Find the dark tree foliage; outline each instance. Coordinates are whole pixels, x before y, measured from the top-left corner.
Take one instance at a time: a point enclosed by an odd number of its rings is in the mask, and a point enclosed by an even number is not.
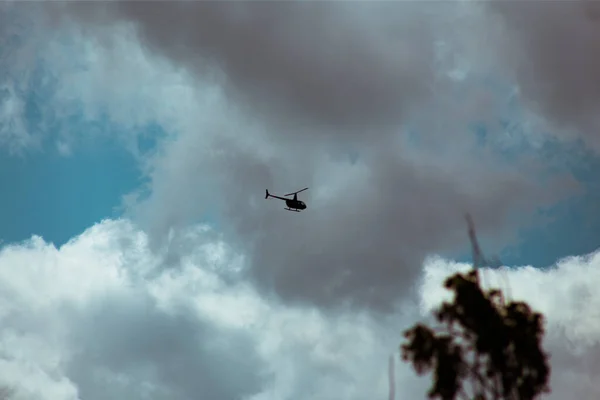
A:
[[[418,374],[433,372],[433,384],[429,392],[429,397],[445,400],[464,399],[487,400],[531,400],[550,390],[548,385],[550,373],[548,358],[541,346],[544,329],[544,317],[539,313],[533,312],[525,302],[505,302],[500,290],[483,290],[480,284],[477,267],[465,274],[457,273],[446,280],[444,286],[454,293],[453,302],[444,302],[434,313],[439,326],[434,329],[419,323],[403,334],[407,340],[401,347],[403,360],[410,362]],[[481,257],[472,226],[469,219],[475,261]]]

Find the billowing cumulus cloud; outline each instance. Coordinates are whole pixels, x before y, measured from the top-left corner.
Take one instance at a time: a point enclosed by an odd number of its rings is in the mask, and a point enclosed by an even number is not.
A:
[[[178,269],[168,269],[156,276],[151,272],[165,260],[149,251],[147,237],[125,220],[100,223],[58,249],[36,236],[24,244],[7,246],[0,253],[1,296],[3,300],[0,335],[2,382],[27,398],[85,399],[117,398],[190,399],[200,394],[215,399],[233,399],[306,398],[327,399],[337,395],[358,399],[370,394],[385,395],[386,358],[395,349],[401,316],[387,321],[365,314],[348,313],[328,316],[314,309],[284,307],[257,294],[251,287],[239,281],[228,285],[220,276],[235,269],[236,254],[204,228],[187,231],[187,237],[194,240],[196,247],[184,252]],[[372,367],[364,370],[366,360]]]
[[[6,369],[15,371],[3,375],[4,382],[36,398],[142,398],[149,395],[153,398],[189,398],[200,391],[215,398],[234,398],[252,393],[261,387],[260,365],[252,338],[236,329],[224,329],[203,318],[197,318],[191,303],[165,308],[150,286],[142,284],[145,274],[156,262],[148,252],[144,235],[135,231],[125,222],[116,221],[98,225],[59,249],[37,237],[22,245],[4,247],[1,254],[2,294],[5,303],[2,318],[9,328],[2,331],[3,361]],[[218,256],[218,252],[207,249],[196,253]],[[226,374],[227,364],[236,363],[237,369]],[[210,271],[211,257],[206,257],[203,262],[206,269]],[[15,266],[27,266],[15,271]],[[233,378],[228,384],[222,380]]]
[[[147,236],[125,220],[100,222],[59,249],[36,237],[25,243],[6,246],[0,252],[0,295],[2,299],[0,341],[1,384],[14,388],[16,398],[89,399],[115,398],[190,399],[201,393],[214,399],[328,399],[338,396],[349,399],[388,398],[387,358],[395,353],[395,378],[398,398],[423,398],[429,381],[419,377],[397,357],[402,331],[417,321],[428,320],[429,311],[448,296],[440,284],[448,274],[469,267],[436,258],[427,260],[418,287],[418,303],[405,302],[394,315],[346,311],[324,312],[316,308],[287,306],[260,293],[239,279],[223,280],[221,275],[237,276],[238,264],[246,262],[207,228],[196,227],[186,231],[187,240],[193,240],[198,246],[185,250],[178,269],[160,269],[166,257],[151,252]],[[526,267],[485,273],[486,284],[505,289],[514,299],[523,299],[547,316],[545,347],[552,355],[552,393],[548,399],[563,399],[567,394],[592,399],[600,390],[593,380],[597,370],[597,346],[600,336],[596,315],[598,300],[593,287],[598,268],[598,253],[587,257],[566,259],[547,272]],[[162,272],[152,273],[158,267]]]
[[[423,258],[432,251],[456,252],[464,243],[464,212],[474,214],[481,232],[509,241],[516,228],[533,221],[525,217],[538,207],[549,205],[573,193],[576,185],[567,177],[548,176],[543,160],[534,153],[516,154],[507,163],[505,150],[513,151],[530,133],[527,112],[515,114],[511,83],[486,60],[490,44],[482,34],[477,42],[472,38],[481,30],[502,27],[480,5],[472,3],[447,3],[442,6],[416,2],[354,3],[304,3],[242,2],[124,3],[51,3],[52,30],[68,29],[85,50],[84,66],[74,74],[64,74],[59,99],[83,99],[86,109],[104,113],[132,128],[151,121],[160,123],[169,135],[156,156],[142,160],[151,182],[146,196],[130,200],[131,212],[149,233],[154,247],[160,248],[171,229],[177,229],[208,214],[216,215],[224,232],[252,260],[246,271],[249,279],[285,299],[331,306],[345,303],[382,308],[391,306],[398,293],[407,293],[416,278]],[[309,212],[298,215],[282,212],[282,203],[262,199],[266,188],[279,195],[308,186],[303,198],[309,203]],[[505,120],[511,121],[511,132],[500,127]],[[482,125],[487,131],[485,140],[477,131]],[[513,138],[515,124],[520,134]]]

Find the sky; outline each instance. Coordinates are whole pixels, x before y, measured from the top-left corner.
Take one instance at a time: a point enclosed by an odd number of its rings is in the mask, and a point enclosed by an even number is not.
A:
[[[370,2],[0,2],[0,320],[0,381],[19,399],[193,399],[201,392],[207,400],[311,400],[387,398],[388,357],[395,356],[396,398],[425,398],[428,382],[397,357],[403,330],[425,319],[446,294],[440,283],[452,272],[468,269],[470,258],[465,213],[473,216],[485,254],[499,257],[501,268],[486,272],[490,284],[509,289],[513,298],[527,301],[547,317],[545,345],[552,358],[551,399],[597,397],[600,329],[595,279],[600,270],[598,196],[600,90],[596,81],[600,8],[589,2],[423,1]],[[299,197],[309,205],[303,213],[288,213],[279,200],[264,200],[264,190],[282,194],[308,187]]]

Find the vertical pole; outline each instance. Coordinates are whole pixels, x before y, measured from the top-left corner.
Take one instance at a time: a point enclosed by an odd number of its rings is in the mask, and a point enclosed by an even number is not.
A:
[[[392,354],[389,358],[389,366],[388,370],[389,376],[389,400],[395,400],[395,385],[394,362],[394,358]]]

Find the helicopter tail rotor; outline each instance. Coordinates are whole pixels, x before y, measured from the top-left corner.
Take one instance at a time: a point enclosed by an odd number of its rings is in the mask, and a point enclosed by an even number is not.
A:
[[[266,199],[268,199],[269,195],[268,189],[266,189],[265,198]]]

